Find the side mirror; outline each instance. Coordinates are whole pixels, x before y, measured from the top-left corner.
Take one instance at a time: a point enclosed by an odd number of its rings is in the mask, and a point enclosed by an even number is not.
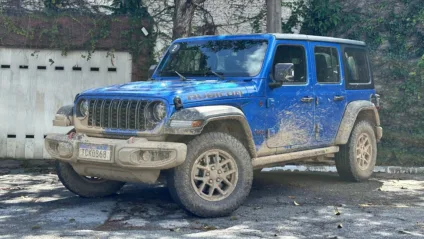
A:
[[[151,65],[148,71],[148,79],[150,80],[152,77],[154,72],[155,72],[157,65]]]
[[[294,64],[292,63],[279,63],[275,65],[273,79],[275,81],[270,83],[270,87],[275,88],[280,87],[285,82],[293,82],[294,80]]]

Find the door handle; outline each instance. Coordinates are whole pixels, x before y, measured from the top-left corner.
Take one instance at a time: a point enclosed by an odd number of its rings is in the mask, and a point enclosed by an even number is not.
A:
[[[302,99],[301,97],[301,102],[308,103],[315,101],[314,100],[314,98],[312,97],[303,97]]]
[[[342,101],[346,98],[344,96],[334,96],[334,101]]]

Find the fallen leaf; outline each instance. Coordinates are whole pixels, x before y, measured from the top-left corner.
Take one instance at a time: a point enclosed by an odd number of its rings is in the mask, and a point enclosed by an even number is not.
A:
[[[216,230],[217,228],[218,227],[207,225],[206,224],[203,228],[205,231]]]
[[[230,218],[232,221],[237,220],[239,219],[235,216],[233,216]]]
[[[293,204],[296,206],[300,206],[300,204],[295,201],[293,201]]]
[[[297,196],[288,196],[288,198],[293,199],[297,198],[295,197]]]
[[[337,207],[335,207],[335,215],[340,216],[338,215],[342,215],[341,214]]]
[[[42,227],[39,225],[34,225],[34,227],[33,225],[31,229],[34,230],[40,229]]]
[[[344,225],[340,224],[336,227],[340,229],[341,228],[343,228],[343,226]]]

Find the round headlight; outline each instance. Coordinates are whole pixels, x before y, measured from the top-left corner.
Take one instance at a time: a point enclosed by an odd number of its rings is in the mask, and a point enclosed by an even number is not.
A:
[[[89,111],[89,102],[87,100],[83,100],[80,104],[79,107],[79,111],[82,117],[86,117],[88,115]]]
[[[153,105],[153,119],[158,122],[164,119],[166,115],[166,107],[164,103],[162,102],[158,102]]]

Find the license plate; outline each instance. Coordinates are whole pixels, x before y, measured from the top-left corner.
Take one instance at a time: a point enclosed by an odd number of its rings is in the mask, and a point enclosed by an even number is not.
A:
[[[109,145],[105,145],[85,144],[80,144],[79,147],[79,156],[80,158],[98,160],[106,161],[110,161],[111,157],[111,148]]]

